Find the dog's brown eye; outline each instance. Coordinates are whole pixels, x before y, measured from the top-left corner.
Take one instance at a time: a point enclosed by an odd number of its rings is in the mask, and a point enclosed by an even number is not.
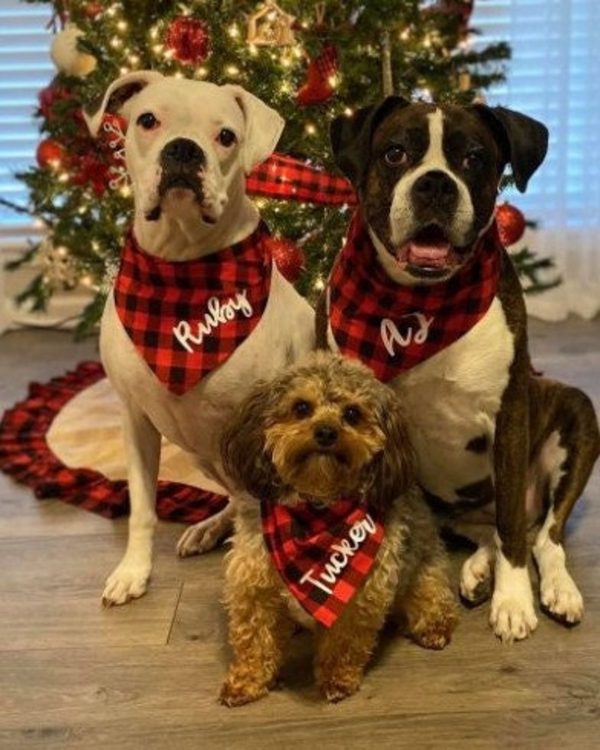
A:
[[[360,422],[362,415],[360,409],[356,406],[351,405],[351,406],[346,407],[343,413],[343,417],[346,422],[351,425],[356,425]]]
[[[293,407],[293,412],[295,416],[301,419],[310,416],[312,412],[312,408],[311,404],[307,401],[303,400],[299,400],[294,403]]]
[[[146,130],[152,130],[157,128],[160,124],[159,120],[155,116],[152,112],[148,112],[143,113],[137,118],[136,123],[141,127]]]
[[[234,144],[237,140],[236,136],[234,132],[227,128],[222,128],[218,136],[218,140],[220,144],[227,148]]]
[[[483,162],[482,158],[479,152],[474,151],[467,154],[463,161],[463,168],[468,169],[477,169]]]
[[[398,145],[394,145],[387,149],[384,154],[384,159],[387,164],[394,167],[399,166],[403,164],[407,161],[407,154],[404,148]]]

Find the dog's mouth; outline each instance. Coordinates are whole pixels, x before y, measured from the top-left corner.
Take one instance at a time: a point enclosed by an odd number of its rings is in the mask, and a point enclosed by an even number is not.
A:
[[[459,247],[452,244],[448,234],[441,226],[435,223],[431,223],[420,229],[411,237],[399,246],[393,253],[397,261],[405,271],[416,277],[433,279],[448,276],[464,263],[469,254],[470,246]]]
[[[304,451],[299,454],[298,459],[298,464],[304,464],[311,460],[330,460],[342,466],[348,466],[350,462],[344,452],[333,447],[324,447],[318,446]]]
[[[202,221],[210,225],[215,224],[217,220],[204,206],[205,196],[203,182],[199,173],[186,170],[171,172],[163,171],[158,187],[158,203],[144,215],[148,221],[157,221],[162,216],[162,205],[164,200],[168,196],[177,201],[182,201],[191,198],[198,207],[200,211]]]

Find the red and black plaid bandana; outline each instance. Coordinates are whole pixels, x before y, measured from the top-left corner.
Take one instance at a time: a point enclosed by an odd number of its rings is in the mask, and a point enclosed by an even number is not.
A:
[[[360,216],[356,214],[352,222],[347,240],[333,267],[328,284],[329,319],[335,340],[342,354],[359,359],[373,370],[378,379],[385,382],[441,351],[468,332],[483,316],[489,308],[496,294],[500,267],[501,247],[495,223],[480,240],[471,259],[448,281],[430,285],[402,286],[390,280],[378,261],[373,244]]]
[[[252,235],[231,247],[196,260],[177,262],[166,261],[149,255],[139,248],[131,232],[127,238],[114,288],[114,296],[118,315],[128,335],[145,361],[160,381],[173,393],[182,395],[194,386],[208,373],[223,363],[252,332],[260,320],[269,296],[272,265],[271,256],[264,241],[270,235],[265,225],[261,224]]]
[[[263,536],[272,561],[289,590],[307,612],[325,627],[331,627],[364,582],[372,567],[384,535],[384,527],[365,506],[351,500],[342,499],[331,505],[320,508],[309,502],[302,501],[292,507],[269,501],[261,503]]]

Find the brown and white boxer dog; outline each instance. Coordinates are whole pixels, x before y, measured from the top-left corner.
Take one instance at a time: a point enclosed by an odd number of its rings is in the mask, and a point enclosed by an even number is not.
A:
[[[569,625],[581,621],[584,600],[566,568],[563,538],[566,519],[586,483],[600,450],[600,439],[595,411],[588,397],[576,388],[533,375],[528,352],[526,311],[517,274],[498,237],[493,215],[500,179],[508,163],[521,193],[546,155],[548,131],[541,123],[505,108],[438,106],[390,97],[381,104],[333,121],[331,137],[336,162],[356,187],[360,203],[345,246],[337,258],[317,314],[317,341],[370,364],[378,376],[402,394],[419,460],[420,481],[428,493],[442,505],[451,530],[476,542],[479,548],[463,565],[460,588],[463,598],[475,604],[485,598],[494,575],[490,625],[504,642],[526,638],[538,625],[527,564],[529,526],[544,519],[532,549],[539,569],[541,605],[549,614]]]

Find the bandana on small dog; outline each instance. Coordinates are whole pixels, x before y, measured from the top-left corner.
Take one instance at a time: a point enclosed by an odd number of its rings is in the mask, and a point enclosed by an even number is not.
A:
[[[329,320],[335,341],[343,354],[360,360],[371,368],[379,380],[385,382],[436,354],[466,334],[487,312],[497,292],[502,248],[495,223],[479,241],[471,258],[449,280],[429,285],[401,286],[390,279],[378,261],[373,243],[358,212],[352,222],[347,240],[333,267],[328,284]]]
[[[307,501],[301,501],[293,507],[265,500],[261,504],[263,536],[272,561],[290,591],[304,609],[325,627],[331,627],[365,581],[373,565],[384,535],[384,526],[367,507],[352,500],[342,499],[322,508]]]
[[[157,378],[173,393],[181,395],[193,387],[207,374],[223,363],[252,332],[261,319],[269,295],[272,265],[272,259],[265,240],[270,234],[262,222],[255,232],[244,240],[228,248],[199,259],[180,262],[167,261],[147,254],[138,245],[132,233],[127,237],[114,289],[114,297],[118,315],[129,337]]]

